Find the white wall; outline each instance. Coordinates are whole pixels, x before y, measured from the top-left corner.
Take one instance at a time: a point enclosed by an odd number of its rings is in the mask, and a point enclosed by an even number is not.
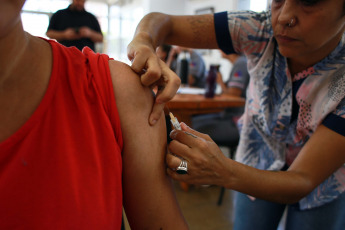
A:
[[[219,12],[228,10],[232,10],[236,9],[237,1],[238,0],[192,0],[194,1],[187,0],[186,3],[186,13],[193,14],[194,14],[196,10],[205,8],[209,7],[213,7],[215,10],[215,12]]]
[[[185,10],[186,0],[143,0],[143,4],[144,10],[145,13],[154,12],[160,12],[168,14],[178,15],[182,15],[185,14]]]
[[[248,8],[249,10],[250,0],[142,0],[142,6],[143,4],[145,14],[151,12],[160,12],[164,13],[177,15],[184,14],[194,14],[196,10],[208,7],[213,7],[217,13],[218,12],[228,10],[236,10],[238,5],[238,1],[248,1]]]
[[[250,9],[250,4],[251,0],[237,0],[237,10],[246,10]],[[256,0],[252,0],[254,1]]]

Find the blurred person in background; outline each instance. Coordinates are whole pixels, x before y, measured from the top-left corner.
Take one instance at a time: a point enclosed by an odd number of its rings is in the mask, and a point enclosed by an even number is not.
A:
[[[196,51],[192,49],[183,47],[167,45],[168,44],[162,44],[156,48],[156,52],[157,56],[167,64],[176,74],[180,76],[182,83],[192,87],[204,88],[205,84],[205,76],[206,78],[205,72],[206,70],[205,63],[201,55]]]
[[[205,88],[206,72],[206,68],[205,63],[203,58],[199,52],[193,49],[179,46],[174,46],[169,54],[168,64],[172,70],[174,70],[176,74],[182,77],[184,69],[183,62],[185,59],[188,63],[187,72],[187,77],[186,84],[190,87]],[[176,67],[173,60],[175,56],[177,56]]]
[[[60,43],[68,47],[74,46],[81,50],[86,46],[90,48],[95,52],[95,43],[103,41],[103,35],[98,21],[96,17],[92,14],[86,11],[84,7],[86,0],[72,0],[72,3],[65,9],[60,10],[53,14],[50,20],[48,28],[46,34],[50,39],[56,39]]]
[[[159,58],[166,63],[168,62],[170,52],[172,48],[172,46],[171,45],[163,44],[159,46],[158,46],[156,50],[156,53]]]
[[[222,90],[222,93],[225,94],[233,96],[237,96],[245,98],[246,96],[246,91],[249,81],[249,75],[247,67],[247,60],[245,56],[244,55],[236,54],[238,53],[227,54],[220,50],[221,54],[222,58],[223,58],[229,61],[232,65],[232,66],[229,77],[226,82],[223,81],[223,77],[221,73],[219,72],[218,71],[217,78],[217,82],[220,86]]]
[[[227,108],[224,112],[213,114],[197,115],[192,118],[192,128],[200,132],[207,134],[219,145],[232,146],[236,146],[239,140],[239,130],[236,123],[244,111],[244,107]],[[229,61],[233,65],[228,79],[225,83],[222,75],[218,70],[217,75],[217,83],[221,86],[222,94],[245,98],[247,88],[249,81],[249,74],[247,68],[247,61],[245,56],[236,53],[230,54],[226,54],[222,51],[220,51],[223,58]],[[230,156],[233,156],[234,152],[230,152]],[[236,149],[230,149],[234,151]]]

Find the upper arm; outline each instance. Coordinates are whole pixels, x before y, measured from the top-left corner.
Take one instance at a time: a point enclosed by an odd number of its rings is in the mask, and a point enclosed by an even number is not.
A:
[[[115,96],[120,118],[124,142],[123,157],[123,183],[124,205],[126,213],[132,229],[159,229],[180,228],[184,229],[186,226],[176,200],[170,179],[166,176],[166,167],[164,162],[166,150],[166,131],[164,118],[159,119],[158,123],[151,127],[148,122],[149,117],[154,101],[153,95],[150,89],[141,85],[139,77],[125,64],[114,61],[110,61],[110,68]]]
[[[290,167],[288,171],[294,172],[298,174],[305,179],[305,181],[309,188],[310,192],[344,164],[345,162],[345,137],[337,133],[323,125],[320,125],[302,149],[299,154]]]

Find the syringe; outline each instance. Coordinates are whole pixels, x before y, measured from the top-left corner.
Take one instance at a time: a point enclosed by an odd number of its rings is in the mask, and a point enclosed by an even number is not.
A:
[[[172,124],[176,130],[181,130],[181,128],[180,124],[177,119],[178,118],[174,117],[174,115],[170,112],[169,111],[169,115],[171,119],[172,120],[170,120]]]

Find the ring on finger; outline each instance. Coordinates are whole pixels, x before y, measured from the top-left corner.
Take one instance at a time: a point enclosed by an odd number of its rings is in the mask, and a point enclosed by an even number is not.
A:
[[[183,159],[182,158],[180,165],[176,168],[176,172],[179,174],[187,174],[188,172],[188,166],[187,161],[186,161]]]

